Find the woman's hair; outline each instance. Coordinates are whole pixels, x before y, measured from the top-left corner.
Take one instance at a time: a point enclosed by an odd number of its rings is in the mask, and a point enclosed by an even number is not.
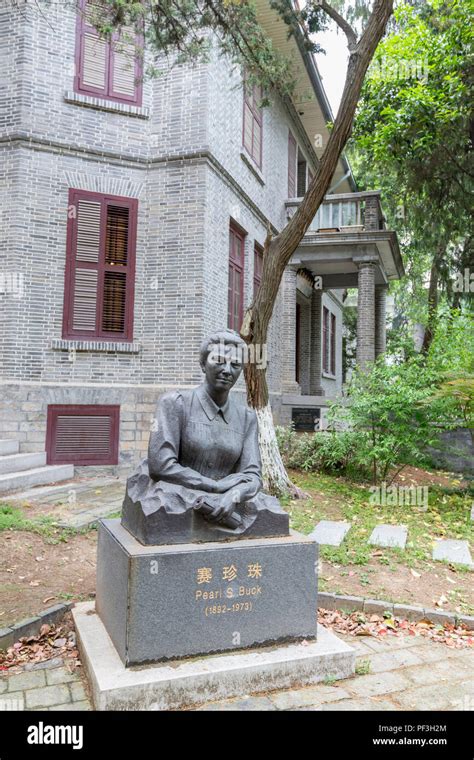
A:
[[[243,351],[246,346],[245,342],[237,332],[229,329],[224,329],[226,330],[218,331],[205,338],[200,347],[200,363],[202,367],[206,363],[209,353],[214,345],[225,345],[229,344],[234,345]]]

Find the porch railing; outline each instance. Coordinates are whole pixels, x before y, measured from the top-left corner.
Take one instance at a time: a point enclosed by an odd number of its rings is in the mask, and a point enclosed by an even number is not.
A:
[[[307,233],[328,232],[374,231],[386,229],[384,217],[380,202],[380,191],[375,191],[327,195],[320,207],[309,228]],[[290,219],[300,203],[300,199],[293,199],[286,202],[287,214]]]

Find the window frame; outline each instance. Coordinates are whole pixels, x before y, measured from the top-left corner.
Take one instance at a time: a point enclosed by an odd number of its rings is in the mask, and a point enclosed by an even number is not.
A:
[[[253,85],[250,94],[244,77],[243,92],[243,111],[242,134],[242,147],[251,159],[260,170],[262,169],[263,143],[263,109],[257,105],[259,100],[263,98],[263,91],[261,86],[257,85]],[[250,151],[245,141],[246,124],[246,105],[249,108],[251,121],[251,148]],[[260,126],[260,140],[259,153],[258,157],[255,156],[255,122]]]
[[[289,130],[288,135],[288,198],[295,198],[297,190],[297,168],[298,144],[296,139],[291,130]],[[294,151],[294,155],[292,158],[292,151]]]
[[[323,373],[333,378],[336,378],[336,315],[327,307],[323,305],[322,344],[322,365]]]
[[[253,281],[253,297],[255,297],[261,284],[262,279],[263,265],[263,256],[264,248],[256,240],[254,243],[254,258]],[[257,268],[257,261],[261,262]]]
[[[230,290],[230,282],[228,286],[228,313],[227,324],[228,328],[239,332],[243,320],[244,300],[244,283],[245,261],[245,250],[246,232],[238,225],[231,220],[229,227],[229,243],[228,266],[228,277],[230,281],[230,271],[238,272],[240,284],[240,298],[238,318],[239,322],[238,326],[234,326],[234,305],[235,289]],[[232,244],[232,236],[234,236],[240,241],[241,253],[241,261],[233,257],[234,246]],[[232,309],[229,300],[230,292],[232,293]]]
[[[133,342],[136,254],[138,199],[70,188],[68,199],[68,214],[66,244],[65,278],[63,308],[62,338],[70,340],[121,342]],[[73,329],[74,312],[75,274],[77,266],[76,256],[77,250],[77,229],[78,215],[69,216],[69,210],[76,207],[80,200],[101,201],[99,252],[97,267],[88,265],[82,261],[79,268],[97,271],[97,294],[95,320],[96,328],[93,333]],[[105,331],[100,327],[103,311],[105,271],[125,271],[126,277],[124,331],[120,332]],[[128,244],[127,249],[128,258],[126,267],[108,265],[105,261],[106,243],[107,206],[107,204],[129,208]]]
[[[78,7],[76,19],[75,64],[76,72],[74,79],[74,91],[79,94],[86,95],[114,102],[138,106],[142,106],[143,84],[142,80],[143,74],[143,68],[142,64],[135,55],[134,68],[134,93],[133,97],[120,93],[116,95],[113,91],[113,77],[115,53],[112,45],[121,38],[115,32],[110,39],[103,38],[106,48],[105,87],[102,89],[82,84],[84,60],[84,53],[83,38],[86,30],[98,39],[101,39],[96,28],[86,23],[85,9],[87,0],[78,0]],[[144,38],[142,34],[136,34],[136,44],[143,44]]]

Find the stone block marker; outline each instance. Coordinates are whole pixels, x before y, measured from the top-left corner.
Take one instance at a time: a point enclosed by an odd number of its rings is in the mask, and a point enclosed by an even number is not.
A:
[[[396,547],[401,549],[405,548],[407,537],[407,527],[404,525],[394,525],[382,524],[375,527],[369,539],[369,544],[376,545],[382,547],[392,548]]]
[[[457,564],[467,565],[472,569],[474,569],[474,564],[470,552],[468,540],[441,539],[443,540],[438,540],[434,546],[432,556],[433,560],[448,561]]]
[[[315,539],[318,543],[323,545],[338,546],[341,544],[345,536],[351,527],[351,522],[321,520],[316,526],[309,537]]]

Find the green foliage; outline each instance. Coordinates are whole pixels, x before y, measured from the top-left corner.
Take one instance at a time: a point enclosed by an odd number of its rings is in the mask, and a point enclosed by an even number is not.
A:
[[[398,309],[406,318],[408,331],[411,323],[428,324],[427,275],[434,263],[436,280],[446,300],[456,307],[469,300],[469,294],[456,292],[453,286],[456,274],[472,266],[474,233],[472,215],[474,167],[473,163],[471,106],[473,99],[474,80],[472,67],[473,29],[469,5],[465,0],[429,0],[429,2],[402,5],[397,8],[390,32],[378,47],[366,79],[355,120],[352,162],[361,185],[381,188],[389,226],[397,231],[408,278],[392,287]]]
[[[432,396],[438,380],[436,372],[426,365],[422,357],[416,356],[401,364],[386,364],[383,358],[377,361],[369,372],[355,372],[348,393],[347,405],[334,404],[329,415],[334,424],[344,424],[360,435],[358,457],[363,461],[370,462],[373,482],[386,479],[393,467],[403,464],[422,464],[427,462],[425,447],[434,444],[439,436],[439,425],[446,417],[442,403],[434,403]]]
[[[307,433],[297,434],[293,427],[276,427],[276,434],[281,454],[286,467],[298,469],[305,471],[321,471],[333,473],[343,472],[347,473],[353,470],[359,470],[363,465],[358,456],[361,434],[353,431],[321,431],[313,434]]]

